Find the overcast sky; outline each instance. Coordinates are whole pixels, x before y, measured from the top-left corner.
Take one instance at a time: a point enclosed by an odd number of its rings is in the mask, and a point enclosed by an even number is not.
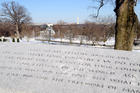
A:
[[[31,17],[32,17],[34,23],[55,23],[60,20],[62,20],[66,22],[72,22],[70,23],[76,22],[77,17],[81,18],[80,19],[80,23],[81,23],[87,20],[92,21],[95,19],[92,19],[90,15],[96,11],[89,7],[94,6],[98,4],[92,2],[92,0],[12,0],[15,1],[22,5],[26,8],[27,8],[28,12],[29,12]],[[109,4],[108,4],[100,10],[100,15],[104,17],[109,16],[110,16],[114,17],[115,15],[113,11],[113,5]],[[136,13],[137,11],[138,16],[140,16],[140,4],[138,4],[136,8]],[[12,1],[10,0],[0,0],[0,4],[1,3],[5,1]]]

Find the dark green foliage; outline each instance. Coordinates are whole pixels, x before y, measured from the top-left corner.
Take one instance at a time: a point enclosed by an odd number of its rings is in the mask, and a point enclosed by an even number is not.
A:
[[[17,42],[20,42],[19,38],[17,38]]]
[[[8,41],[4,38],[3,41],[4,42]]]
[[[15,42],[15,38],[12,38],[12,42]]]

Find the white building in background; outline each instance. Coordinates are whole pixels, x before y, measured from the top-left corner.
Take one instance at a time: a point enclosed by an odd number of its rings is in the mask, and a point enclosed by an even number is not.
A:
[[[51,40],[51,38],[55,35],[55,31],[53,29],[53,24],[45,24],[47,25],[46,30],[43,30],[39,32],[40,36],[38,37],[36,37],[36,39],[45,40]]]
[[[52,24],[47,24],[48,27],[52,27],[54,25]]]

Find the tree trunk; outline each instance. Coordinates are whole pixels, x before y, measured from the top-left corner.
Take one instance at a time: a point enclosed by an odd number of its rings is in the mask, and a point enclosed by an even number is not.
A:
[[[19,40],[20,36],[19,29],[19,26],[16,22],[16,36]]]
[[[115,36],[116,34],[115,39],[115,49],[120,50],[124,50],[131,51],[132,49],[134,40],[136,36],[136,34],[138,22],[137,16],[134,11],[135,1],[136,0],[116,0],[116,9],[114,10],[116,14],[117,19],[116,20],[116,28],[115,26],[116,31]]]

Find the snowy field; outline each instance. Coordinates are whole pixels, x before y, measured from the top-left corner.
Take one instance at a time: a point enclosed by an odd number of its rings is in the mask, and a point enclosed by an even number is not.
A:
[[[105,49],[109,49],[113,50],[113,45],[114,47],[115,42],[114,38],[111,38],[109,39],[105,42],[98,42],[94,43],[98,45],[96,46],[92,46],[87,44],[92,44],[92,42],[90,41],[86,42],[86,40],[83,40],[83,44],[82,45],[78,45],[80,44],[80,41],[78,40],[72,40],[73,43],[78,43],[76,44],[69,44],[69,40],[68,39],[64,39],[56,38],[58,39],[54,39],[52,40],[57,42],[55,42],[41,41],[37,40],[34,38],[26,39],[28,38],[24,38],[20,41],[23,43],[39,43],[37,44],[41,43],[46,44],[61,45],[68,45],[73,46],[88,47],[94,48]],[[133,52],[140,52],[140,46],[134,46]],[[66,44],[62,43],[60,43],[61,41],[64,42],[66,42]],[[100,45],[107,45],[105,46],[98,46]]]
[[[24,37],[24,39],[23,37],[21,41],[20,39],[20,43],[24,43],[39,44],[43,44],[41,43],[45,44],[60,45],[72,46],[85,47],[95,48],[104,49],[109,49],[113,50],[113,45],[114,47],[115,42],[114,38],[111,38],[109,39],[105,42],[95,42],[95,46],[92,46],[92,42],[90,41],[83,40],[82,43],[83,44],[80,44],[80,40],[76,39],[74,39],[72,40],[72,44],[70,44],[70,40],[66,39],[64,39],[56,38],[51,40],[53,41],[49,42],[44,39],[45,40],[42,39],[41,41],[41,37],[37,38],[30,38]],[[140,45],[138,46],[134,46],[133,48],[133,52],[140,52]],[[8,37],[7,39],[7,37],[5,38],[9,41],[6,42],[12,42],[12,39]],[[64,43],[61,43],[62,42]],[[104,45],[106,46],[103,46]]]

